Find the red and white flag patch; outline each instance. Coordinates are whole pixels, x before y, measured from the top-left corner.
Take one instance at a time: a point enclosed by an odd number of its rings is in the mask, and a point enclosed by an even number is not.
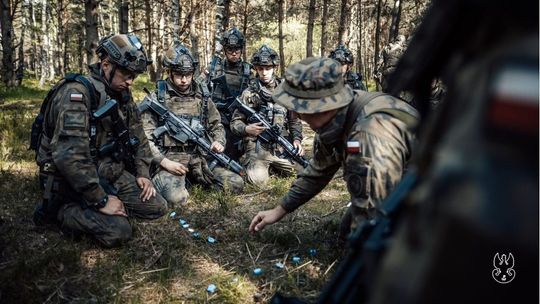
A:
[[[347,148],[346,150],[348,154],[356,154],[360,152],[360,145],[359,141],[347,141]]]
[[[83,94],[79,93],[74,93],[70,94],[70,101],[78,102],[82,102],[83,100]]]

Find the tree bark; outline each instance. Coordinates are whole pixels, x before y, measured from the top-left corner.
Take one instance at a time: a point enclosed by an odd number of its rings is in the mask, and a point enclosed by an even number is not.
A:
[[[325,56],[327,40],[327,28],[328,10],[329,0],[323,0],[323,9],[321,19],[321,39],[320,52],[320,56]]]
[[[362,47],[362,37],[363,39],[362,30],[363,29],[362,22],[362,0],[357,0],[357,22],[356,26],[358,34],[357,48],[356,61],[356,70],[363,75],[365,75],[364,70],[363,72]]]
[[[313,31],[314,27],[315,11],[316,0],[311,0],[309,1],[308,16],[307,32],[306,45],[306,57],[312,57],[313,55]]]
[[[401,17],[402,5],[402,0],[395,0],[394,5],[392,12],[391,26],[390,27],[389,36],[388,41],[390,42],[395,41],[399,33],[399,25]]]
[[[146,44],[148,54],[153,57],[154,59],[157,57],[153,56],[152,56],[153,48],[153,36],[151,19],[152,15],[152,10],[150,6],[150,0],[144,0],[145,14],[145,22],[147,41],[147,46]],[[155,65],[155,60],[154,61],[149,67],[149,71],[150,79],[153,82],[157,81]]]
[[[380,21],[382,0],[378,0],[377,9],[376,21],[375,42],[375,49],[373,59],[373,66],[376,67],[377,65],[379,54],[380,34]],[[379,90],[380,86],[377,82],[377,90]]]
[[[243,34],[246,41],[248,40],[247,37],[248,18],[249,14],[248,13],[249,0],[245,0],[244,2],[243,19]],[[246,61],[247,59],[247,55],[244,46],[244,49],[242,53],[243,56],[243,60]]]
[[[345,42],[347,34],[347,30],[348,12],[347,7],[348,5],[347,0],[341,0],[340,19],[338,30],[338,36],[339,44],[345,44]]]
[[[14,64],[15,50],[13,44],[14,35],[13,22],[13,14],[10,0],[0,0],[1,19],[2,45],[2,77],[3,81],[7,87],[12,87],[16,85],[16,81]]]
[[[123,34],[127,34],[129,29],[129,2],[126,0],[119,0],[118,10],[119,14],[119,33]]]
[[[97,19],[97,12],[98,0],[85,0],[85,18],[86,40],[86,44],[85,48],[87,56],[87,64],[90,64],[94,62],[96,58],[95,55],[95,51],[97,47],[98,42]]]
[[[42,31],[42,37],[41,52],[40,56],[42,69],[39,83],[39,87],[43,87],[45,80],[48,75],[49,70],[50,66],[49,55],[50,44],[48,35],[47,8],[47,0],[42,0],[42,20],[41,18],[42,23],[41,27]]]
[[[280,70],[280,75],[284,75],[285,68],[284,68],[287,64],[284,55],[284,41],[283,30],[284,8],[284,0],[277,0],[278,2],[278,24],[279,46],[279,55],[281,59]]]
[[[224,6],[223,15],[223,27],[225,30],[229,29],[230,8],[230,1],[232,0],[223,0],[223,8]]]
[[[179,0],[173,0],[172,3],[171,15],[173,23],[173,34],[172,32],[173,40],[174,44],[180,43],[180,18],[179,14],[180,8],[180,4]]]

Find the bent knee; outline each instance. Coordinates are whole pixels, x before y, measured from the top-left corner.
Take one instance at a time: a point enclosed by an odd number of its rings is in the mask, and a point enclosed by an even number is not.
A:
[[[132,228],[128,221],[124,220],[125,221],[119,221],[114,225],[110,227],[110,229],[101,234],[95,236],[96,239],[105,247],[109,248],[121,246],[132,238]]]
[[[187,190],[186,189],[182,189],[182,190],[171,191],[167,192],[164,196],[164,197],[168,204],[172,207],[180,205],[184,205],[188,202],[189,194]]]
[[[265,169],[257,169],[253,170],[248,170],[247,175],[247,179],[250,183],[258,186],[263,185],[267,183],[269,179],[269,175],[267,170]]]

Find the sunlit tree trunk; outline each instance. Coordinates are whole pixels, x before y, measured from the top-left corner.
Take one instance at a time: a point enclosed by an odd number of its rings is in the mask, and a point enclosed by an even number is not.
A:
[[[327,37],[327,28],[328,10],[329,0],[323,0],[323,9],[321,19],[321,39],[320,52],[320,56],[325,56],[326,51]]]
[[[348,13],[347,7],[348,5],[347,0],[341,0],[340,18],[338,30],[338,39],[340,44],[345,44],[347,33],[347,23],[348,17],[349,11]]]
[[[279,46],[279,53],[281,60],[280,71],[280,73],[283,77],[284,73],[285,67],[287,63],[284,56],[284,41],[283,30],[284,8],[284,0],[277,0],[278,2],[278,24]]]
[[[306,48],[306,57],[312,57],[313,55],[313,34],[314,24],[316,4],[316,0],[309,0],[308,17],[307,29]]]
[[[87,64],[90,64],[96,61],[95,51],[97,47],[98,42],[97,19],[97,14],[98,0],[85,0],[85,19],[86,39],[86,43],[85,48],[87,56]]]
[[[14,64],[15,51],[13,43],[14,36],[13,21],[13,8],[10,0],[0,0],[1,20],[0,22],[2,35],[2,79],[7,87],[12,87],[16,85],[16,78]]]

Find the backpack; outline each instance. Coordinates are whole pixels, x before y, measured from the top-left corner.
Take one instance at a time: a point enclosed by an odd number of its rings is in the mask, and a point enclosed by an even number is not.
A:
[[[41,142],[41,136],[47,130],[44,130],[44,124],[45,116],[51,100],[62,86],[67,83],[78,82],[84,86],[88,92],[91,103],[91,113],[94,113],[97,109],[97,101],[94,87],[87,78],[80,74],[74,73],[69,73],[54,86],[54,87],[50,89],[41,105],[40,111],[34,120],[31,130],[29,150],[34,150],[36,154],[36,158],[39,151],[39,146]],[[90,144],[92,156],[96,154],[95,148],[96,134],[96,122],[94,116],[90,115]]]

